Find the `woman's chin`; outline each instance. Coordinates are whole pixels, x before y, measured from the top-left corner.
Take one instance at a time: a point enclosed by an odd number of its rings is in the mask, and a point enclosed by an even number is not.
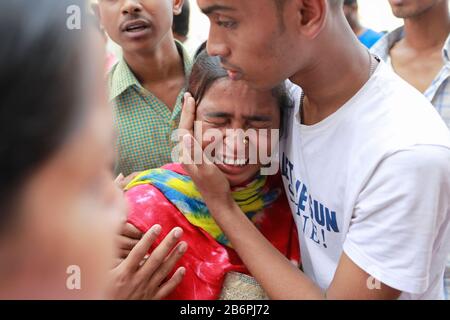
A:
[[[224,173],[231,186],[232,187],[244,184],[250,180],[255,176],[259,169],[251,165],[240,166],[236,166],[223,164],[217,164],[218,168]]]

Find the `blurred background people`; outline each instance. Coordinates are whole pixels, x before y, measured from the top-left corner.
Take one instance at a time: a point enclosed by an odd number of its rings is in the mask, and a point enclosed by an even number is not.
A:
[[[174,15],[173,20],[173,24],[172,28],[174,36],[174,38],[182,43],[184,43],[187,41],[189,32],[190,16],[190,5],[188,0],[185,0],[184,4],[183,5],[181,13],[178,15]]]
[[[0,188],[0,299],[92,299],[109,298],[132,299],[157,299],[163,297],[176,287],[183,277],[184,269],[180,267],[169,281],[164,280],[182,254],[179,250],[172,250],[179,242],[183,231],[176,227],[151,254],[144,258],[161,230],[157,225],[143,236],[125,260],[113,261],[119,254],[119,225],[127,216],[122,192],[114,184],[112,173],[114,158],[114,141],[112,112],[108,103],[104,75],[104,56],[105,50],[101,36],[87,17],[84,0],[2,0],[0,4],[0,29],[9,31],[0,33],[0,87],[2,91],[0,98],[0,158],[2,170]],[[69,19],[81,20],[79,27],[69,28]]]
[[[344,0],[344,4],[343,7],[346,18],[355,34],[356,34],[358,38],[367,48],[371,48],[383,35],[383,33],[377,32],[371,29],[364,27],[361,23],[359,18],[358,1],[356,0]]]
[[[191,59],[182,44],[174,39],[172,31],[173,16],[181,13],[184,0],[143,0],[139,1],[121,0],[113,1],[99,0],[95,10],[100,19],[101,24],[111,39],[121,47],[123,54],[120,60],[112,69],[109,75],[110,100],[113,104],[115,122],[118,135],[118,159],[115,171],[117,175],[122,174],[123,186],[136,173],[151,168],[156,168],[172,162],[171,155],[172,144],[170,140],[172,131],[177,128],[181,110],[181,100],[185,90],[186,79],[191,67]]]
[[[389,0],[394,15],[404,20],[405,25],[391,32],[373,47],[372,51],[380,57],[400,76],[421,92],[430,100],[450,129],[450,59],[449,55],[450,45],[450,22],[448,0]],[[450,256],[449,256],[446,269],[444,283],[446,298],[450,297]]]
[[[390,33],[373,47],[372,51],[388,63],[395,72],[426,96],[430,100],[445,122],[450,128],[450,85],[449,81],[450,73],[450,62],[448,53],[450,48],[449,34],[450,30],[450,24],[448,0],[389,0],[394,16],[404,19],[404,25]]]
[[[113,147],[112,115],[106,99],[106,89],[103,83],[104,65],[100,36],[85,24],[81,30],[68,30],[66,10],[71,4],[83,9],[83,2],[75,0],[51,1],[4,0],[0,2],[0,28],[9,32],[2,32],[0,38],[0,85],[2,92],[0,100],[1,161],[0,220],[0,298],[92,298],[105,297],[106,272],[112,265],[114,232],[121,215],[125,213],[106,169],[113,164]],[[69,276],[66,272],[71,264],[79,267],[82,290],[70,290],[65,284]]]

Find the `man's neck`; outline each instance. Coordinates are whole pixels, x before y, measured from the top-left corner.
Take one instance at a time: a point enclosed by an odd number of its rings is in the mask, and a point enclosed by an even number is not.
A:
[[[405,19],[405,24],[404,28],[405,34],[404,40],[406,45],[417,50],[423,50],[432,48],[437,46],[442,47],[448,37],[450,30],[450,20],[448,12],[448,5],[447,1],[442,1],[419,16]]]
[[[352,34],[350,29],[345,30],[345,26],[335,29],[340,31],[332,34],[322,41],[322,45],[313,65],[291,77],[291,81],[298,85],[304,90],[306,102],[304,106],[304,124],[311,125],[321,121],[335,112],[359,91],[369,79],[370,67],[370,60],[368,50],[364,48]]]
[[[145,84],[161,82],[166,80],[175,78],[184,75],[183,61],[172,36],[168,36],[161,41],[155,49],[141,52],[124,52],[124,59],[141,84]]]

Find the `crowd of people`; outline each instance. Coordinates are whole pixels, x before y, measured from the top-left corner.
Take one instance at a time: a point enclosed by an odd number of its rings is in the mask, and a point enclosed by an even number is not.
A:
[[[357,0],[196,0],[199,7],[211,22],[208,39],[192,56],[183,45],[188,37],[190,9],[188,0],[98,0],[88,4],[85,0],[0,0],[0,53],[2,182],[0,196],[0,299],[174,299],[178,300],[257,299],[446,299],[450,289],[450,72],[449,42],[450,22],[448,0],[388,0],[395,16],[404,20],[404,26],[391,32],[376,32],[360,24]],[[79,8],[82,28],[68,28],[68,8]],[[107,52],[105,37],[121,47],[120,58]]]

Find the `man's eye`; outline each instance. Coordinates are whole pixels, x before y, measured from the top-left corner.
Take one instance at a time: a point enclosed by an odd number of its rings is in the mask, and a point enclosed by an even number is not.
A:
[[[234,21],[230,20],[218,20],[217,23],[218,26],[226,28],[232,28],[237,24]]]

